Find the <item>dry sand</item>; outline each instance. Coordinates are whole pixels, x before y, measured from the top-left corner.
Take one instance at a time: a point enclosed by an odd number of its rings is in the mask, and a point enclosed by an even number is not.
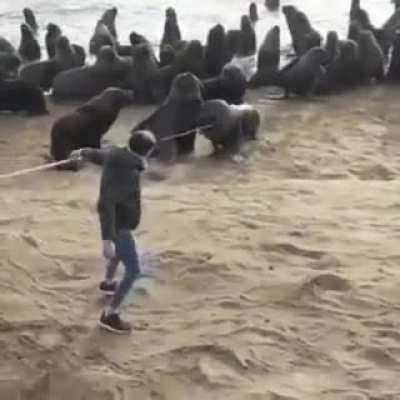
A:
[[[259,142],[247,150],[249,157],[242,165],[199,157],[168,172],[167,181],[144,180],[144,216],[137,236],[146,276],[139,280],[124,311],[136,328],[130,337],[117,337],[100,331],[96,325],[103,302],[96,288],[103,272],[95,208],[100,170],[91,166],[76,174],[51,171],[0,182],[0,400],[17,400],[391,400],[400,399],[400,298],[399,279],[400,244],[399,123],[399,88],[379,86],[311,101],[267,101],[263,91],[253,92],[248,99],[263,113],[263,128]],[[51,106],[51,117],[31,119],[1,115],[0,174],[42,163],[41,155],[47,151],[51,122],[66,108]],[[149,109],[127,109],[109,134],[112,141],[123,142],[132,123],[147,113]]]

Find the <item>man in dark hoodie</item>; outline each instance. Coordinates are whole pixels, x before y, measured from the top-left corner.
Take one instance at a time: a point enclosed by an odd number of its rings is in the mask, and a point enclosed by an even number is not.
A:
[[[111,332],[119,334],[126,334],[131,332],[131,325],[120,318],[119,313],[120,306],[140,272],[135,240],[132,236],[131,231],[136,229],[139,224],[141,215],[141,200],[140,173],[146,169],[146,159],[155,147],[156,139],[150,131],[141,130],[132,133],[127,147],[123,148],[117,147],[112,147],[108,149],[80,149],[71,153],[71,159],[76,161],[81,160],[86,160],[103,166],[97,209],[99,216],[103,246],[103,255],[107,261],[105,279],[100,284],[100,291],[112,295],[110,303],[104,310],[101,316],[99,326]],[[114,278],[120,260],[125,265],[125,272],[122,280],[118,284]]]

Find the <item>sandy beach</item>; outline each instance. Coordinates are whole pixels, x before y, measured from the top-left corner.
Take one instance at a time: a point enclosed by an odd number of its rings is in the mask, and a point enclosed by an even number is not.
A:
[[[95,204],[98,191],[99,169],[89,166],[77,174],[49,171],[0,182],[0,295],[0,400],[222,400],[395,400],[400,398],[400,330],[399,251],[400,224],[398,127],[400,122],[398,87],[373,86],[312,101],[269,101],[264,90],[250,92],[248,101],[257,106],[264,118],[259,140],[246,149],[246,160],[240,164],[207,158],[208,144],[200,139],[196,158],[165,172],[166,180],[143,179],[144,216],[137,234],[144,274],[137,283],[124,310],[135,326],[130,337],[118,337],[100,331],[96,326],[103,302],[97,288],[103,272]],[[0,174],[42,164],[42,155],[47,152],[51,122],[68,108],[50,105],[51,116],[40,118],[1,116]],[[122,144],[133,124],[149,112],[150,108],[126,108],[106,139]]]

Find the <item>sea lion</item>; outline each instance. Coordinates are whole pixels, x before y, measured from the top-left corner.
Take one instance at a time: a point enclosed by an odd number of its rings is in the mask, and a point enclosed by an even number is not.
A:
[[[275,11],[279,9],[280,5],[280,0],[265,0],[265,6],[271,11]]]
[[[175,77],[171,89],[167,98],[159,108],[147,118],[132,129],[132,132],[145,129],[153,132],[158,141],[154,155],[162,161],[167,162],[175,161],[176,157],[180,155],[186,155],[192,153],[194,149],[195,137],[195,131],[185,136],[169,140],[162,140],[169,136],[195,129],[197,125],[203,102],[201,91],[201,83],[197,77],[191,73],[182,73]]]
[[[37,35],[38,31],[38,26],[34,12],[29,8],[24,8],[23,10],[23,14],[25,22],[25,24],[29,26],[34,34]]]
[[[394,40],[392,52],[390,63],[387,75],[387,78],[392,81],[400,81],[400,32],[397,32],[395,40]]]
[[[325,68],[322,66],[328,61],[328,55],[325,49],[320,47],[314,47],[308,51],[302,56],[294,60],[284,67],[278,74],[277,85],[283,87],[285,91],[285,98],[288,98],[291,93],[302,96],[307,96],[312,93],[313,93],[319,82],[324,79],[326,72]]]
[[[161,42],[161,47],[167,44],[174,46],[175,43],[181,41],[181,32],[179,27],[177,15],[175,9],[171,7],[166,9],[165,16],[165,20],[164,31],[163,36]]]
[[[170,91],[171,85],[176,76],[181,73],[190,72],[200,79],[205,78],[204,59],[204,53],[202,44],[197,39],[189,42],[185,49],[184,49],[177,54],[173,63],[158,69],[154,77],[153,82],[158,102],[163,101]]]
[[[295,23],[297,27],[298,35],[298,55],[300,56],[306,53],[310,49],[314,47],[320,47],[322,42],[322,37],[319,32],[313,29],[309,20],[305,13],[298,11],[295,17]]]
[[[282,11],[285,16],[286,21],[288,26],[292,42],[293,50],[294,50],[297,55],[300,51],[298,42],[299,40],[298,34],[298,30],[295,22],[296,16],[296,15],[299,11],[296,7],[291,5],[287,5],[282,7]]]
[[[0,36],[0,52],[12,54],[14,54],[16,53],[16,49],[14,47],[8,40],[3,37]]]
[[[52,86],[55,78],[60,72],[84,65],[78,63],[78,58],[68,39],[64,36],[60,36],[56,42],[56,54],[51,60],[39,61],[28,64],[21,69],[19,76],[21,80],[38,86],[45,90],[49,90]]]
[[[95,96],[104,90],[109,87],[124,87],[130,68],[130,64],[118,57],[114,49],[110,46],[106,46],[101,48],[98,54],[95,65],[81,67],[62,72],[55,77],[53,85],[53,94],[54,100],[62,100],[85,99]]]
[[[243,143],[248,140],[255,140],[260,126],[261,120],[259,112],[253,107],[247,104],[239,105],[230,105],[223,100],[209,100],[204,103],[199,119],[198,124],[200,126],[212,125],[212,128],[202,130],[203,135],[212,142],[214,149],[214,153],[238,153]]]
[[[247,83],[246,78],[240,68],[233,66],[225,66],[218,77],[207,79],[202,81],[202,92],[205,100],[220,99],[224,100],[230,104],[242,104],[247,87]]]
[[[158,64],[150,45],[146,43],[144,43],[133,46],[132,55],[133,60],[132,67],[130,70],[127,81],[127,86],[132,89],[135,95],[135,102],[141,104],[150,104],[155,102],[157,98],[155,92],[154,93],[153,79],[158,69]]]
[[[253,24],[257,22],[259,19],[257,5],[255,2],[252,2],[249,7],[249,17],[251,21]]]
[[[97,55],[101,48],[105,46],[109,46],[116,49],[116,42],[114,38],[105,24],[100,20],[99,20],[96,25],[95,31],[89,42],[89,52],[93,55]]]
[[[55,45],[57,40],[62,34],[62,32],[59,26],[53,23],[49,23],[46,28],[45,43],[48,56],[49,60],[55,56],[56,50]]]
[[[205,53],[204,57],[205,67],[206,74],[210,77],[214,77],[219,75],[222,71],[223,67],[228,61],[227,41],[224,27],[220,23],[211,28],[208,34],[207,40],[207,44],[205,48]]]
[[[118,10],[115,6],[111,8],[106,10],[102,16],[100,20],[107,28],[115,40],[119,39],[117,33],[116,28],[116,23],[115,23],[118,12]]]
[[[226,36],[227,48],[228,52],[227,61],[229,61],[236,55],[240,52],[241,42],[242,38],[242,34],[241,30],[228,30]]]
[[[100,148],[101,142],[101,138],[105,135],[116,120],[122,108],[132,102],[133,94],[129,91],[119,89],[110,87],[101,92],[100,94],[89,101],[72,112],[57,119],[53,125],[51,130],[50,147],[50,153],[54,160],[58,161],[67,159],[72,151],[81,148]],[[60,167],[60,169],[70,169],[75,170],[77,166],[74,162]]]
[[[33,116],[48,114],[45,100],[42,91],[38,87],[26,82],[19,80],[0,79],[0,111],[19,112],[24,111]]]
[[[19,57],[15,54],[0,51],[0,79],[13,78],[17,77],[18,70],[21,64],[21,61]]]
[[[21,39],[18,51],[23,61],[27,61],[29,62],[41,59],[41,50],[40,46],[33,33],[30,27],[25,24],[21,24],[20,28],[21,34]]]
[[[345,87],[352,87],[360,83],[360,60],[359,47],[356,41],[350,40],[342,40],[339,42],[340,50],[340,67],[339,82]]]
[[[280,28],[277,24],[269,30],[258,52],[257,71],[251,78],[248,85],[253,88],[272,84],[276,79],[276,75],[279,69],[280,57]]]
[[[247,15],[243,15],[241,19],[241,36],[239,49],[238,56],[245,57],[250,56],[255,54],[257,49],[257,45],[256,34],[253,26],[250,19]]]
[[[380,81],[384,78],[384,72],[385,58],[382,50],[375,37],[371,31],[367,30],[362,30],[358,39],[360,62],[360,71],[362,79],[366,81],[369,81],[374,78]]]

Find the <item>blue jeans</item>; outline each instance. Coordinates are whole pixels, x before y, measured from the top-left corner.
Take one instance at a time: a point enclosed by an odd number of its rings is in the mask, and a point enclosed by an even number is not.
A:
[[[106,268],[106,279],[111,280],[113,279],[119,263],[121,260],[124,265],[125,269],[124,275],[117,288],[112,298],[110,305],[111,309],[118,309],[132,287],[134,282],[140,273],[139,260],[136,249],[136,243],[129,230],[119,230],[117,234],[115,241],[114,240],[116,251],[116,258],[108,261]]]

